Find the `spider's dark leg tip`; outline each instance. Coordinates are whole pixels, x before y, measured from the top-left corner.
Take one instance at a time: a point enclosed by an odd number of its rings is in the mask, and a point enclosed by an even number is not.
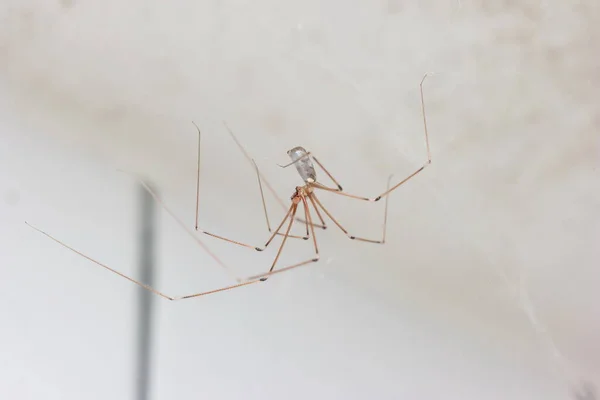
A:
[[[258,247],[255,247],[255,250],[261,252],[259,251],[263,251],[263,249]]]
[[[316,258],[312,259],[312,262],[316,262],[319,261],[319,258]]]
[[[341,185],[338,185],[338,189],[339,191],[343,191],[343,189]]]
[[[354,236],[349,236],[349,238],[353,240],[357,238]]]
[[[306,236],[302,238],[304,239],[302,240],[307,240],[310,238]]]
[[[267,281],[268,278],[264,277],[266,278],[260,278],[259,280],[262,282]]]
[[[374,201],[378,201],[383,197],[379,196],[378,197],[374,199]]]

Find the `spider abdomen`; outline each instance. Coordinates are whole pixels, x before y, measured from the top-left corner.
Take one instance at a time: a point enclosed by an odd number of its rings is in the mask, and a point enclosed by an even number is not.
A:
[[[298,146],[288,151],[288,154],[294,163],[298,172],[302,178],[306,182],[316,182],[316,174],[314,166],[308,152],[302,147]]]

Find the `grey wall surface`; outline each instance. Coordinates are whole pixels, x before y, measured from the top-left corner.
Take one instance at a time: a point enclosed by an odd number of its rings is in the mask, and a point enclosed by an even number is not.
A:
[[[285,151],[297,145],[309,147],[350,192],[372,196],[383,190],[389,173],[398,181],[426,161],[418,85],[425,72],[433,72],[424,85],[433,164],[389,199],[388,244],[381,246],[350,241],[334,226],[318,233],[321,262],[273,278],[265,283],[194,300],[175,302],[155,299],[150,398],[279,399],[331,398],[348,399],[591,399],[600,387],[600,309],[599,274],[600,203],[599,170],[600,4],[596,1],[362,1],[218,1],[196,2],[4,0],[0,10],[0,399],[133,399],[135,386],[137,288],[65,249],[23,224],[26,220],[95,259],[131,275],[138,268],[138,191],[134,180],[116,169],[137,172],[153,183],[170,209],[192,229],[195,214],[196,134],[192,119],[203,129],[203,146],[200,224],[205,229],[259,246],[268,237],[254,171],[233,143],[221,121],[227,121],[277,192],[286,201],[300,181],[294,170],[275,166],[288,161]],[[160,208],[157,215],[156,281],[158,288],[176,296],[230,284],[213,259]],[[352,233],[377,237],[384,206],[323,194],[322,200]],[[214,253],[243,277],[269,268],[277,249],[260,253],[201,237]],[[281,259],[284,266],[311,257],[311,242],[290,241]],[[284,215],[271,194],[266,195],[272,225]]]

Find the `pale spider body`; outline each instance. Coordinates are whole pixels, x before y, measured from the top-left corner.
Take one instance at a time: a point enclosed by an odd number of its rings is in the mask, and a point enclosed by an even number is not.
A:
[[[291,197],[291,199],[295,204],[299,204],[302,200],[302,198],[306,198],[310,196],[313,192],[314,190],[310,183],[311,182],[306,182],[306,185],[302,186],[297,186],[294,193]]]
[[[307,183],[316,182],[316,175],[315,168],[307,150],[301,146],[297,146],[288,151],[287,153],[295,165],[298,172],[303,180]]]

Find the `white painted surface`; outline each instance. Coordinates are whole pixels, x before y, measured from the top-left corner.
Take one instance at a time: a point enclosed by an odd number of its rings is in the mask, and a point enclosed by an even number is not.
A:
[[[400,179],[425,161],[418,88],[423,72],[437,72],[424,85],[434,164],[391,198],[388,245],[380,246],[351,242],[333,228],[318,234],[323,261],[263,284],[188,302],[171,303],[157,299],[153,398],[282,398],[573,399],[573,388],[600,379],[598,241],[600,235],[599,144],[600,108],[598,98],[600,58],[593,52],[600,35],[599,3],[592,1],[484,5],[474,1],[448,2],[318,2],[233,1],[160,3],[11,0],[0,5],[0,140],[0,303],[4,322],[0,334],[0,399],[131,399],[133,394],[134,286],[71,253],[25,226],[25,219],[107,264],[129,272],[135,270],[136,187],[117,168],[135,171],[151,179],[171,208],[192,227],[195,201],[195,121],[204,129],[202,223],[205,228],[258,245],[266,235],[253,171],[233,145],[220,122],[226,119],[284,199],[299,181],[293,169],[281,170],[274,164],[287,162],[286,150],[299,144],[313,150],[349,191],[375,196],[391,171]],[[228,283],[212,261],[162,212],[160,216],[160,288],[175,295]],[[322,197],[352,232],[377,235],[382,207],[326,196]],[[274,252],[258,254],[205,239],[212,249],[242,273],[268,267]],[[310,255],[309,243],[291,243],[285,261],[294,262]],[[269,198],[273,221],[282,211]]]

